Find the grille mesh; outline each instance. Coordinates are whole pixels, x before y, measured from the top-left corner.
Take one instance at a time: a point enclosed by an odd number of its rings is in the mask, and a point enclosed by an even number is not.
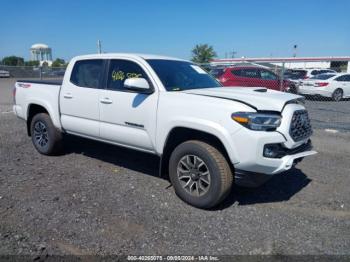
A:
[[[290,135],[295,142],[297,142],[305,139],[311,136],[312,132],[312,128],[310,122],[310,120],[308,114],[306,110],[299,110],[294,112],[291,123],[290,130]]]

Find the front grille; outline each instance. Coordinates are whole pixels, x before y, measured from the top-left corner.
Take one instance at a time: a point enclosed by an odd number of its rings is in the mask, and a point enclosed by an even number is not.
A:
[[[308,114],[306,110],[299,110],[294,112],[291,123],[290,130],[290,135],[295,142],[297,142],[306,139],[311,136],[312,132],[312,128],[310,122],[310,120]]]

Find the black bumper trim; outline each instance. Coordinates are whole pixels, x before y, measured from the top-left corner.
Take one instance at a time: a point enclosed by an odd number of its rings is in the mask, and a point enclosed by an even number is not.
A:
[[[264,145],[264,150],[265,152],[265,147],[271,145],[278,145],[279,147],[279,149],[277,154],[275,157],[271,157],[263,156],[267,158],[278,159],[284,157],[284,156],[293,155],[307,151],[309,151],[313,148],[311,140],[309,139],[306,143],[299,146],[293,149],[289,149],[284,147],[280,144],[268,144]]]
[[[270,175],[241,170],[236,168],[235,173],[235,184],[239,186],[253,188],[261,186],[274,176],[275,175]]]

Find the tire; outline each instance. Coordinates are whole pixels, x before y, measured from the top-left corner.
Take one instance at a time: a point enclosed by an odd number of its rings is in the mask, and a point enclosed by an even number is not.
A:
[[[332,97],[333,101],[337,102],[341,101],[341,100],[343,97],[343,90],[339,88],[337,89],[333,92]]]
[[[233,181],[233,177],[230,166],[221,152],[216,148],[204,142],[195,140],[190,140],[178,145],[174,150],[171,155],[169,163],[169,177],[177,195],[184,201],[195,207],[206,209],[211,208],[219,204],[230,192]]]
[[[62,133],[58,130],[56,128],[53,124],[49,115],[45,113],[39,113],[33,117],[30,126],[32,142],[37,151],[41,154],[46,155],[55,155],[61,152],[62,148]]]
[[[290,84],[287,92],[289,93],[296,94],[297,94],[297,88],[295,84]]]

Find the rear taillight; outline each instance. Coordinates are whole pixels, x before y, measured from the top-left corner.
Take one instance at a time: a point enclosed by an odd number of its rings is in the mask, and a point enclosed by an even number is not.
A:
[[[323,87],[328,85],[330,83],[326,82],[316,82],[314,85],[317,87]]]
[[[308,76],[304,76],[303,79],[308,79],[309,77]]]
[[[17,90],[15,85],[12,92],[13,96],[13,103],[16,104],[16,92]]]

